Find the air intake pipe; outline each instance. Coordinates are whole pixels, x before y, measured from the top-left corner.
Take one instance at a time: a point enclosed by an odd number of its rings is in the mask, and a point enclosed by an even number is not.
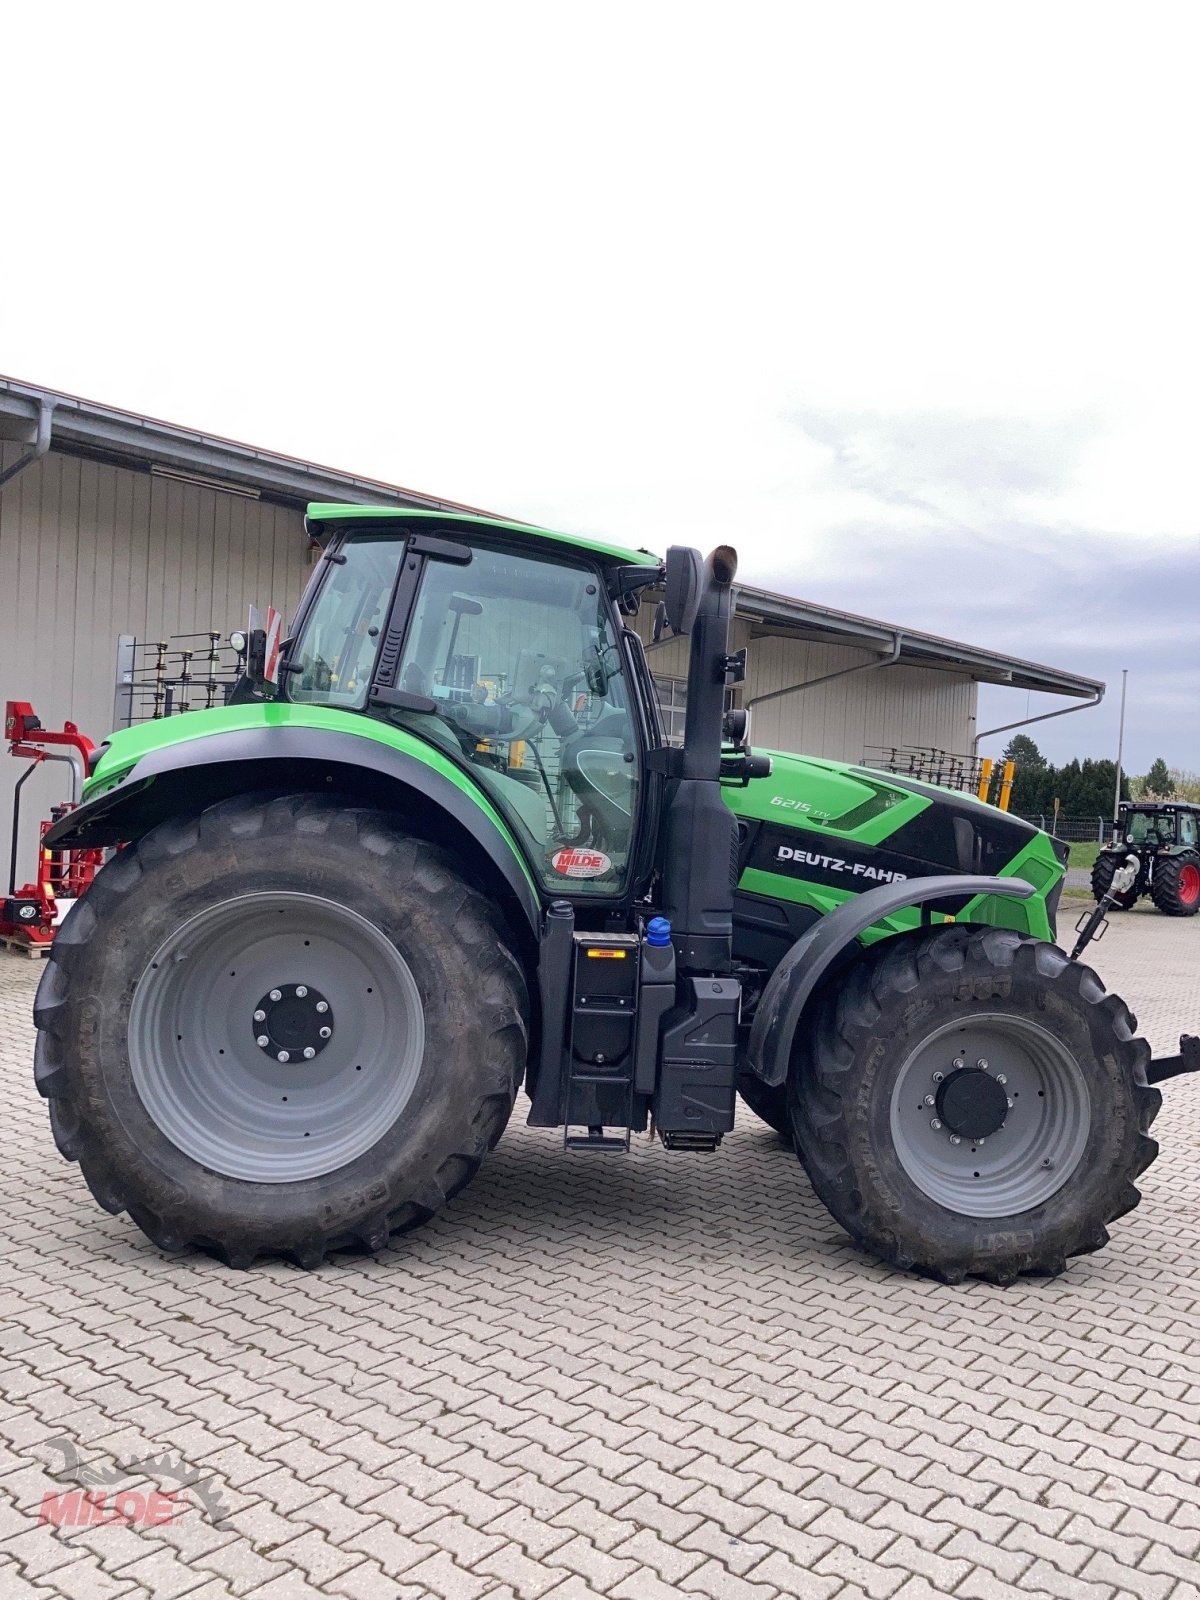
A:
[[[675,547],[667,553],[667,617],[675,631],[691,634],[684,746],[668,793],[662,862],[664,911],[671,923],[678,967],[685,972],[727,973],[731,960],[733,893],[736,879],[737,835],[735,818],[723,799],[720,784],[725,688],[730,667],[729,637],[737,559],[733,548],[722,545],[702,563],[696,552]]]

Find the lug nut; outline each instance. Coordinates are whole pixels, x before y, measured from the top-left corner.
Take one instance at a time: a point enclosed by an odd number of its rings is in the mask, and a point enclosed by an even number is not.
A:
[[[266,1048],[270,1042],[268,1037],[265,1033],[257,1036],[256,1041],[257,1045],[262,1048]]]
[[[316,1052],[313,1047],[305,1047],[303,1054],[303,1058],[306,1060],[310,1060],[314,1058]]]
[[[974,1141],[977,1146],[982,1146],[985,1142],[985,1138],[979,1137]]]
[[[956,1146],[961,1144],[961,1136],[952,1133],[949,1137],[950,1144]]]
[[[266,1017],[266,1013],[264,1009],[260,1008],[254,1011],[253,1018],[256,1022],[264,1021]]]
[[[1007,1098],[1006,1104],[1008,1109],[1014,1109],[1014,1102],[1012,1098]]]
[[[936,1117],[931,1120],[930,1126],[933,1131],[940,1131],[942,1128],[942,1122]]]
[[[270,990],[269,995],[269,999],[273,1002],[278,1002],[282,997],[281,992],[278,988]]]
[[[1007,1081],[1006,1075],[997,1073],[995,1081],[1002,1086],[1006,1085]]]
[[[988,1060],[985,1058],[979,1058],[977,1061],[977,1068],[981,1070],[988,1070],[989,1064]]]
[[[931,1107],[935,1104],[935,1097],[931,1095],[926,1095],[924,1098],[924,1105]]]
[[[966,1063],[962,1057],[954,1057],[952,1064],[955,1069],[962,1069]]]
[[[327,1039],[331,1037],[332,1029],[326,1025],[319,1029],[319,1036],[323,1039]]]
[[[276,1059],[282,1063],[286,1063],[290,1061],[290,1054],[286,1051],[279,1051]]]
[[[935,1071],[932,1075],[932,1079],[934,1083],[940,1083],[944,1081],[944,1074],[939,1071]]]
[[[315,1009],[320,1014],[324,1014],[329,1010],[328,1003],[322,1000],[317,1002]]]
[[[303,985],[297,985],[295,993],[298,998],[305,998],[308,992],[307,987]]]

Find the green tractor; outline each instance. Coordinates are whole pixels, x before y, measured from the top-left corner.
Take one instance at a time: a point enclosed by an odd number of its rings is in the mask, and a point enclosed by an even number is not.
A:
[[[1182,1059],[1155,1066],[1126,1006],[1052,943],[1065,863],[1048,835],[969,797],[849,764],[752,751],[746,713],[725,706],[746,659],[729,651],[735,552],[653,554],[468,515],[314,504],[306,526],[324,550],[279,655],[254,637],[234,703],[117,732],[99,749],[81,806],[48,833],[46,845],[118,847],[60,928],[36,1001],[36,1076],[59,1148],[107,1211],[127,1214],[164,1250],[200,1247],[241,1268],[274,1253],[313,1268],[333,1249],[377,1250],[440,1211],[501,1137],[523,1083],[532,1126],[562,1129],[566,1150],[585,1157],[620,1149],[649,1124],[670,1152],[712,1152],[733,1127],[737,1094],[793,1144],[822,1201],[854,1238],[888,1262],[949,1281],[1061,1272],[1070,1256],[1104,1245],[1107,1225],[1138,1203],[1135,1181],[1154,1157],[1155,1078],[1186,1069]],[[642,644],[624,620],[661,589],[664,624],[690,641],[684,746],[667,744]]]
[[[1101,849],[1092,870],[1092,891],[1097,902],[1107,896],[1117,909],[1130,909],[1142,895],[1148,895],[1158,910],[1167,915],[1185,917],[1200,913],[1200,805],[1172,802],[1121,802],[1117,836]],[[1111,894],[1115,874],[1132,856],[1137,862],[1137,873],[1131,887]]]

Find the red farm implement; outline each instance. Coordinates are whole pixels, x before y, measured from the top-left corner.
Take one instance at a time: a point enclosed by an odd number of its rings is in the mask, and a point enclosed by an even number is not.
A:
[[[92,849],[46,848],[42,842],[47,830],[77,806],[94,747],[72,722],[66,721],[62,729],[45,729],[28,702],[8,701],[5,714],[5,738],[11,755],[30,763],[17,782],[14,793],[8,892],[0,902],[0,941],[33,956],[49,948],[62,913],[87,888],[101,862],[104,852]],[[22,792],[24,785],[43,762],[60,761],[71,767],[71,799],[52,808],[50,817],[40,821],[36,870],[33,879],[19,886],[17,878]]]

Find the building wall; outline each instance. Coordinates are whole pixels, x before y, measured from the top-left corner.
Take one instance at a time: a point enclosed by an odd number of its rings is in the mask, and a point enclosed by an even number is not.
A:
[[[218,628],[223,634],[244,623],[249,602],[291,613],[310,571],[300,512],[263,502],[52,452],[0,490],[0,699],[29,700],[48,728],[70,718],[96,742],[112,728],[117,637],[124,632],[145,640]],[[22,811],[32,821],[69,792],[68,768],[49,763],[25,785]],[[7,841],[14,783],[24,768],[0,749],[0,838],[7,891]],[[22,882],[32,874],[34,834],[26,829],[18,874]],[[18,444],[0,444],[0,465],[7,466],[23,452]]]
[[[871,747],[912,745],[968,754],[975,729],[977,685],[963,674],[923,668],[892,666],[854,675],[752,707],[752,744],[760,748],[788,750],[857,763]],[[734,626],[734,649],[748,646],[747,673],[738,701],[745,706],[755,697],[878,657],[873,652],[775,637],[750,639],[748,625],[738,622]],[[648,660],[654,675],[686,678],[686,641],[676,640],[651,648]],[[651,609],[644,606],[636,626],[648,643]]]

